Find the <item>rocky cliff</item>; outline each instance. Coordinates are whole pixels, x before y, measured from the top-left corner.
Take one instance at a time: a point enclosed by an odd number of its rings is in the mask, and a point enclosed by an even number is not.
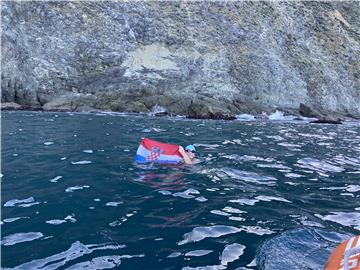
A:
[[[293,2],[187,1],[109,2],[1,2],[1,39],[1,76],[2,104],[10,102],[45,110],[69,110],[76,111],[103,110],[141,112],[149,112],[157,105],[165,108],[169,113],[200,117],[220,117],[242,113],[258,113],[278,109],[298,114],[300,104],[320,114],[333,114],[360,118],[360,2]]]

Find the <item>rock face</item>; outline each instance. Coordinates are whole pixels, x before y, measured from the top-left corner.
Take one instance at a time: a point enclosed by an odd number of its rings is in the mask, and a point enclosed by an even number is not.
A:
[[[198,2],[178,1],[119,2],[2,2],[2,36],[1,53],[2,77],[1,86],[3,103],[14,102],[18,104],[46,110],[70,110],[74,111],[105,110],[137,112],[149,112],[156,106],[162,106],[170,114],[181,114],[197,118],[231,118],[233,114],[269,112],[278,109],[297,114],[301,103],[316,110],[322,115],[333,114],[360,118],[360,9],[359,2],[242,2],[238,1],[214,2],[206,1]]]

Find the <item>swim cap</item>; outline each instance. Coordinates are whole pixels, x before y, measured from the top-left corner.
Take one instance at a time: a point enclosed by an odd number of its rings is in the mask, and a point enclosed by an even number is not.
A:
[[[186,146],[185,150],[187,151],[191,151],[196,152],[196,150],[194,146],[193,145],[189,145],[187,146]]]

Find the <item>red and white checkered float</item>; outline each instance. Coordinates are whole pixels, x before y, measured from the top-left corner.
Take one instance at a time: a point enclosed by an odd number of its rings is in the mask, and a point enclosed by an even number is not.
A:
[[[135,161],[139,163],[151,163],[151,162],[155,163],[176,164],[184,162],[182,156],[179,151],[179,145],[167,144],[148,139],[149,138],[144,138],[141,142],[139,146],[135,157]]]

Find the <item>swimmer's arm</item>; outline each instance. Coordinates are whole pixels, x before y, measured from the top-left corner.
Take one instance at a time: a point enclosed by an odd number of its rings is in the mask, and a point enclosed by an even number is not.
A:
[[[185,163],[188,164],[193,164],[193,163],[189,157],[186,153],[183,147],[181,146],[179,146],[179,151],[180,153],[183,157]]]

